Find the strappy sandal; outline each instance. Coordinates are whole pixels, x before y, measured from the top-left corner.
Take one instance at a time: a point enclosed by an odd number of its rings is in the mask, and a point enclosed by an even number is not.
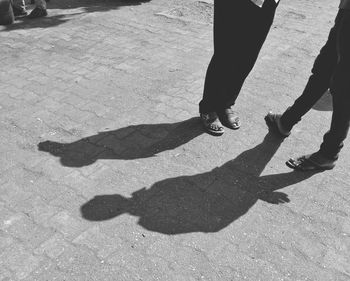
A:
[[[227,127],[235,130],[240,128],[241,124],[240,119],[237,112],[232,110],[231,108],[227,108],[219,112],[218,113],[219,118],[223,125]]]
[[[37,18],[44,17],[48,15],[47,10],[41,7],[35,7],[27,17],[31,19]]]
[[[300,171],[319,171],[330,170],[334,168],[335,166],[335,161],[330,162],[326,163],[321,163],[317,162],[313,159],[312,158],[314,154],[310,154],[312,155],[306,155],[299,157],[295,159],[291,158],[286,163],[287,166],[293,169]]]
[[[27,15],[28,14],[25,8],[16,6],[11,7],[13,8],[13,12],[15,17],[22,17]]]
[[[218,117],[217,113],[215,112],[210,112],[208,113],[202,113],[200,114],[200,118],[204,127],[207,133],[218,136],[223,134],[224,132],[224,128]]]
[[[269,128],[275,131],[280,135],[283,137],[288,137],[291,133],[291,131],[285,130],[282,125],[281,122],[281,114],[275,114],[271,112],[269,112],[264,118],[266,123]]]

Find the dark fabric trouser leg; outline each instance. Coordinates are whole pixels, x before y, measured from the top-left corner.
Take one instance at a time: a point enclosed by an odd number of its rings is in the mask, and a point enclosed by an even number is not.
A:
[[[322,49],[316,60],[312,70],[312,74],[301,96],[295,102],[282,116],[281,121],[284,127],[289,130],[297,123],[306,112],[310,110],[329,87],[333,98],[333,112],[331,126],[330,130],[325,134],[324,139],[319,151],[323,155],[327,158],[336,160],[349,130],[350,110],[350,36],[350,11],[346,10],[340,10],[335,21],[335,25],[331,30],[327,43]]]
[[[330,159],[337,159],[340,151],[343,146],[343,142],[346,138],[349,130],[350,120],[350,35],[350,10],[341,10],[341,16],[337,36],[337,47],[338,61],[334,71],[334,74],[331,81],[330,89],[333,96],[333,112],[330,130],[325,135],[320,148],[320,153]]]
[[[330,31],[328,39],[317,58],[312,69],[312,74],[309,79],[302,94],[286,112],[281,116],[281,121],[286,130],[290,130],[294,125],[300,121],[303,115],[305,115],[330,87],[330,81],[334,71],[338,59],[336,45],[337,32],[341,17],[338,13],[334,26]]]
[[[270,29],[275,14],[276,4],[274,0],[266,0],[263,7],[259,8],[250,1],[244,0],[225,1],[223,0],[214,0],[214,54],[209,65],[207,70],[202,101],[200,103],[200,112],[205,113],[213,111],[217,111],[229,107],[235,103],[244,81],[256,62],[257,57]]]

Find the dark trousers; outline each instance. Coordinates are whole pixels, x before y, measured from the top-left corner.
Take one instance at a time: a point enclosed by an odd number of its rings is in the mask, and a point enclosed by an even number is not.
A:
[[[242,86],[245,80],[255,63],[261,48],[267,36],[274,18],[275,10],[277,5],[274,0],[266,0],[262,8],[257,6],[249,0],[214,0],[214,53],[207,70],[204,88],[203,98],[199,106],[200,113],[206,113],[214,111],[218,111],[231,106],[235,103]]]
[[[302,94],[288,110],[282,115],[281,122],[286,129],[291,129],[302,117],[305,113],[309,111],[316,102],[320,99],[327,89],[330,89],[333,100],[333,112],[330,130],[324,136],[319,152],[327,158],[336,160],[349,130],[350,118],[350,10],[339,10],[334,26],[331,30],[327,42],[316,59],[312,71],[312,73]]]

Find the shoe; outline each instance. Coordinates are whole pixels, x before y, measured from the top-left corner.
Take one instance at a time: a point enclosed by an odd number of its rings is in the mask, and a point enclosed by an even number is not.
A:
[[[224,132],[224,128],[218,117],[217,113],[215,112],[210,112],[208,113],[202,113],[200,114],[200,118],[204,127],[207,133],[218,136],[223,134]]]
[[[315,154],[306,155],[296,158],[297,159],[292,158],[287,161],[286,164],[288,167],[299,171],[319,171],[330,170],[334,168],[336,160],[331,160],[326,158],[319,153],[313,153]]]
[[[32,19],[37,18],[44,17],[48,15],[47,10],[41,7],[35,7],[28,16],[28,18]]]
[[[238,116],[237,112],[233,111],[232,108],[227,108],[223,110],[219,112],[218,111],[219,118],[223,125],[224,125],[227,127],[236,130],[234,129],[239,129],[241,125],[239,116]]]
[[[13,12],[15,17],[19,17],[26,16],[28,14],[26,10],[25,9],[25,8],[14,6],[13,7]]]
[[[285,129],[284,129],[281,123],[281,114],[275,114],[271,112],[269,112],[265,117],[265,121],[268,127],[273,130],[283,137],[288,137],[291,133],[292,132]]]

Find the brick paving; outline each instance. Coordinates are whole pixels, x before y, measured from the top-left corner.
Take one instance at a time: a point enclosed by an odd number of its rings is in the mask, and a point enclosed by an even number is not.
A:
[[[49,17],[36,20],[20,20],[10,26],[0,28],[0,175],[0,280],[322,280],[350,281],[350,178],[349,169],[350,149],[348,140],[335,170],[315,174],[293,173],[283,164],[289,157],[315,151],[330,123],[331,112],[326,98],[313,109],[283,142],[268,134],[263,118],[268,110],[280,111],[290,105],[303,88],[315,57],[325,41],[337,10],[337,1],[315,0],[282,1],[277,12],[276,20],[256,66],[245,84],[236,106],[241,115],[243,126],[239,131],[227,131],[222,137],[213,137],[203,133],[197,117],[204,76],[212,51],[212,6],[210,2],[172,0],[132,1],[83,1],[49,1]]]

